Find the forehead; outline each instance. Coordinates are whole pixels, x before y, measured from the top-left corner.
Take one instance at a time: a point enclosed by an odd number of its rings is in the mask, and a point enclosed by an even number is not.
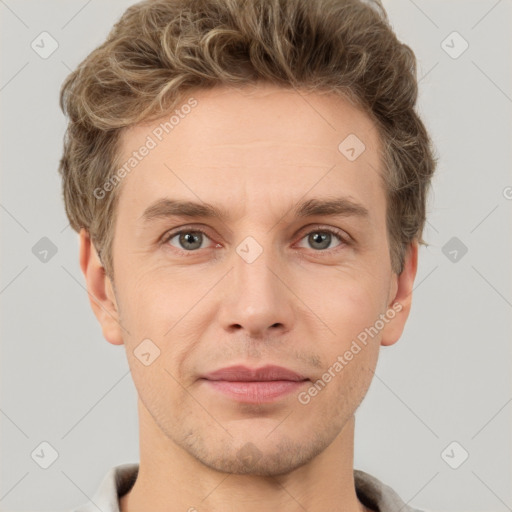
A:
[[[207,90],[195,90],[185,97],[175,110],[156,121],[131,127],[122,134],[119,160],[122,166],[132,159],[133,167],[127,166],[128,174],[121,182],[120,208],[126,202],[140,214],[150,201],[165,196],[177,195],[182,198],[229,202],[239,207],[252,201],[273,208],[272,200],[295,201],[310,190],[316,196],[332,193],[334,189],[367,205],[369,210],[384,197],[381,179],[380,141],[377,130],[371,119],[345,98],[332,95],[307,93],[266,85],[255,87],[219,87]]]

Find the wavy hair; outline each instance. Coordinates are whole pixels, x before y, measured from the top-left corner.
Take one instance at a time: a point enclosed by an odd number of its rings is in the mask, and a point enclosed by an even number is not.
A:
[[[416,59],[412,50],[398,40],[391,27],[386,12],[378,0],[146,0],[129,7],[115,24],[103,44],[92,51],[64,81],[60,93],[60,107],[69,119],[59,166],[66,212],[73,230],[86,229],[99,253],[107,275],[114,279],[112,248],[119,187],[100,199],[94,191],[113,176],[119,163],[118,152],[123,129],[141,122],[150,122],[172,111],[190,91],[224,85],[256,85],[261,82],[313,92],[341,94],[369,115],[377,127],[383,149],[381,157],[387,205],[386,220],[392,268],[396,274],[402,273],[406,250],[413,239],[425,245],[422,235],[426,217],[427,190],[436,165],[430,138],[415,109],[417,98]]]

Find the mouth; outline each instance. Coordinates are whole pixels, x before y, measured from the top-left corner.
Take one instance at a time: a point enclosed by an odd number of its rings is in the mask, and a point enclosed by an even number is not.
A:
[[[304,386],[310,379],[289,369],[273,365],[269,365],[261,368],[253,369],[242,366],[234,366],[221,369],[202,376],[201,380],[211,389],[239,402],[250,403],[268,403],[284,397]]]

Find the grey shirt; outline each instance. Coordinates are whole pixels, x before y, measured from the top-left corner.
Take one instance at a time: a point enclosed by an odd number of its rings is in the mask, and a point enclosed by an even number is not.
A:
[[[128,492],[132,487],[137,477],[139,465],[138,463],[128,463],[113,467],[108,471],[90,502],[73,510],[73,512],[109,512],[120,512],[119,503],[119,498]],[[377,512],[423,512],[406,505],[394,490],[371,475],[359,470],[354,470],[356,493],[360,501],[367,507]]]

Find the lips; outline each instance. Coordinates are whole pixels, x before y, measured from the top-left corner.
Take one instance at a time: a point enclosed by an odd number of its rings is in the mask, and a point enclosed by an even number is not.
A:
[[[240,403],[251,404],[264,404],[283,400],[294,392],[298,392],[309,379],[302,375],[289,369],[273,365],[268,365],[261,368],[252,369],[244,366],[233,366],[221,369],[202,376],[201,381],[209,390]]]
[[[220,369],[202,376],[202,378],[212,381],[250,382],[281,381],[291,381],[296,382],[308,380],[308,378],[291,370],[283,367],[273,365],[269,365],[259,368],[254,369],[239,365]]]

